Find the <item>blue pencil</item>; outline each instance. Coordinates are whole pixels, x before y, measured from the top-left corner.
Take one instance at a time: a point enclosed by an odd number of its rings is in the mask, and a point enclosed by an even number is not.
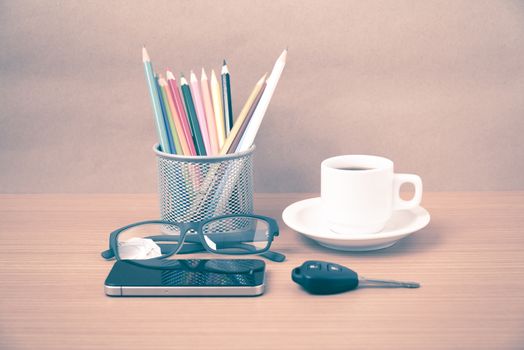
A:
[[[142,53],[143,57],[143,61],[145,70],[146,78],[151,99],[154,113],[158,136],[160,145],[163,152],[170,153],[169,141],[167,136],[165,124],[159,97],[155,79],[151,62],[149,56],[145,47],[143,47]]]

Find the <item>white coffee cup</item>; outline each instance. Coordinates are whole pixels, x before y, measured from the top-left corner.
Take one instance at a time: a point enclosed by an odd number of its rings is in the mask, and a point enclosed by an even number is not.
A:
[[[391,217],[394,210],[410,209],[419,206],[422,198],[422,182],[419,176],[412,174],[394,174],[394,163],[386,158],[368,155],[343,155],[326,159],[321,164],[321,190],[322,210],[330,228],[334,232],[344,234],[366,234],[380,232]],[[403,200],[400,196],[400,186],[405,183],[411,183],[414,187],[414,197],[410,200]]]

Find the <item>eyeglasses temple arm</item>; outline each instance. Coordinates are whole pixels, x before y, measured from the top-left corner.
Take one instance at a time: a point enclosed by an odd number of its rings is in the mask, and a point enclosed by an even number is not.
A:
[[[266,251],[266,252],[259,254],[262,256],[272,261],[277,262],[281,262],[285,261],[286,257],[285,255],[278,252],[270,251]]]
[[[116,257],[112,249],[107,249],[109,250],[102,251],[101,254],[102,257],[107,260],[111,260]]]

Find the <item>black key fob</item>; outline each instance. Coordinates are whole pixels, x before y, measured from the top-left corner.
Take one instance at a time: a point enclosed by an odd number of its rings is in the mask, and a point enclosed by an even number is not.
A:
[[[321,261],[315,261],[311,260],[305,262],[299,267],[294,268],[292,272],[292,280],[303,287],[307,292],[314,294],[331,294],[340,293],[358,288],[359,280],[357,273],[343,266],[337,264]]]

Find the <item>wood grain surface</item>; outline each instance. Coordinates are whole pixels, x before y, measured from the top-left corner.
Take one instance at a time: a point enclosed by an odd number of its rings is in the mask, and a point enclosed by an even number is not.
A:
[[[422,201],[433,217],[428,227],[386,250],[364,253],[343,253],[324,248],[292,231],[282,223],[281,212],[287,205],[314,194],[258,194],[255,206],[258,213],[278,218],[282,232],[272,247],[288,256],[285,263],[267,262],[268,288],[264,296],[251,298],[112,298],[104,295],[103,283],[113,263],[102,260],[99,254],[107,246],[108,232],[129,223],[158,216],[157,197],[153,194],[47,195],[0,195],[0,349],[330,349],[523,349],[524,342],[524,192],[484,192],[480,193],[427,193]],[[423,285],[419,290],[396,289],[360,289],[349,293],[331,296],[310,296],[291,281],[290,270],[307,259],[322,259],[344,264],[369,277],[419,281]]]

